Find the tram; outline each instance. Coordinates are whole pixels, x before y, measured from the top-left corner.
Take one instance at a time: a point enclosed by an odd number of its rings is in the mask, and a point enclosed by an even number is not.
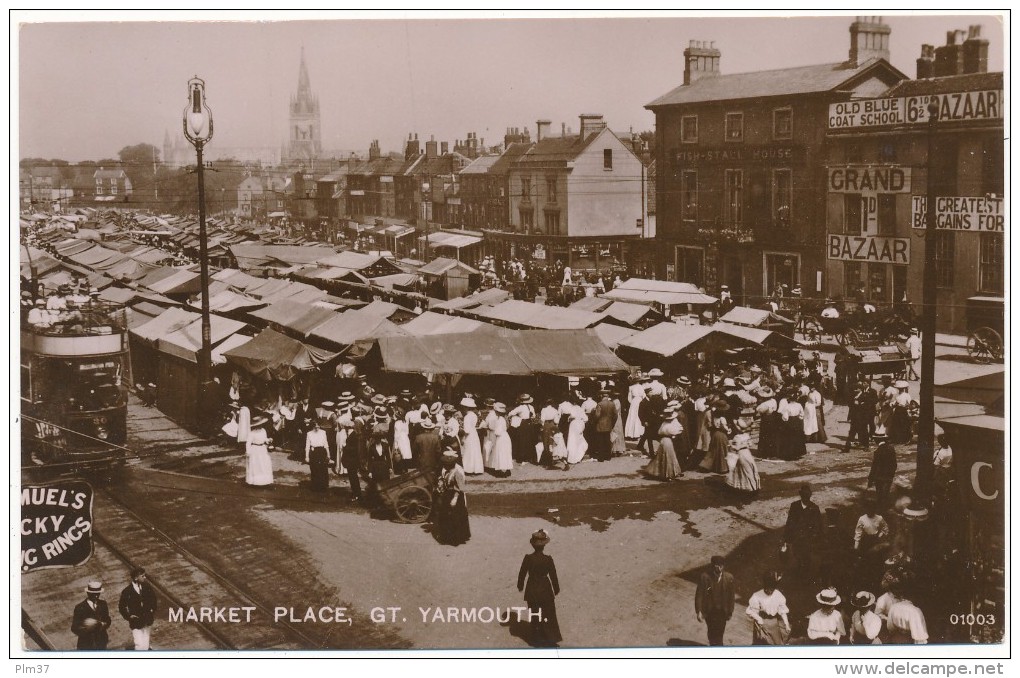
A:
[[[21,354],[22,468],[68,475],[109,470],[123,464],[130,368],[126,313],[123,307],[93,300],[87,303],[23,318],[21,325]]]

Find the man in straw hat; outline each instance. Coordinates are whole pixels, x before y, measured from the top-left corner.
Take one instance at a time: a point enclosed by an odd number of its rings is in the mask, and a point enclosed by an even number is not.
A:
[[[725,571],[725,558],[718,556],[712,556],[710,566],[700,574],[695,596],[695,608],[697,620],[706,622],[709,646],[722,646],[726,623],[732,615],[735,602],[735,587],[733,577],[730,573]]]
[[[435,429],[435,424],[431,418],[422,418],[420,425],[421,432],[412,440],[412,451],[418,468],[423,471],[435,472],[439,469],[443,447],[440,438]]]
[[[106,601],[102,600],[103,586],[101,581],[93,580],[88,583],[86,590],[86,599],[76,605],[73,611],[71,630],[78,638],[76,648],[80,650],[105,650],[109,641],[107,630],[112,622]]]

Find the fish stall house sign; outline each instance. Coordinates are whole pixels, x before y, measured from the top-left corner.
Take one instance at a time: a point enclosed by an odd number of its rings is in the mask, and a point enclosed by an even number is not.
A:
[[[35,486],[23,486],[21,493],[21,513],[19,526],[21,538],[21,569],[23,573],[39,569],[80,566],[89,560],[93,551],[92,533],[93,519],[93,489],[86,481],[74,480]]]
[[[880,263],[895,264],[909,264],[909,239],[877,236],[858,236],[834,234],[828,234],[828,259],[833,260]]]

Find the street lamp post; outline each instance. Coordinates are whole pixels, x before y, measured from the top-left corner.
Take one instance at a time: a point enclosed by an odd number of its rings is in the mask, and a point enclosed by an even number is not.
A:
[[[184,135],[195,148],[197,155],[197,179],[198,189],[200,241],[201,327],[201,348],[198,355],[199,379],[199,397],[198,401],[199,427],[203,432],[209,431],[211,404],[211,338],[207,231],[206,227],[203,148],[213,137],[213,120],[211,111],[205,101],[204,81],[196,76],[188,82],[189,102],[184,111],[183,120]]]
[[[939,109],[938,103],[933,99],[928,106],[926,202],[925,255],[923,274],[921,331],[922,342],[920,384],[920,406],[917,442],[916,471],[914,487],[912,493],[912,504],[919,509],[929,507],[933,477],[934,437],[935,416],[934,409],[935,336],[936,330],[937,299],[936,247],[937,231],[935,198],[936,182],[934,167],[935,143]]]

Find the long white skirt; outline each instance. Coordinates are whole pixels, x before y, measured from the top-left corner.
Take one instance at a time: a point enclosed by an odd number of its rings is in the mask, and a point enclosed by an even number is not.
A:
[[[472,430],[465,435],[462,444],[461,452],[464,472],[468,474],[479,474],[484,472],[484,466],[479,437],[476,431]]]
[[[641,424],[639,416],[639,406],[640,400],[631,400],[629,409],[625,425],[625,434],[626,438],[640,438],[644,433],[644,426]]]
[[[495,437],[491,458],[491,468],[497,471],[511,471],[513,467],[512,447],[510,437],[506,433]]]
[[[255,486],[259,486],[272,485],[274,481],[272,464],[270,456],[266,447],[262,446],[249,446],[246,461],[246,483]]]
[[[584,422],[579,420],[575,420],[570,423],[568,431],[567,450],[567,462],[574,465],[582,460],[588,448],[588,443],[584,437]]]

